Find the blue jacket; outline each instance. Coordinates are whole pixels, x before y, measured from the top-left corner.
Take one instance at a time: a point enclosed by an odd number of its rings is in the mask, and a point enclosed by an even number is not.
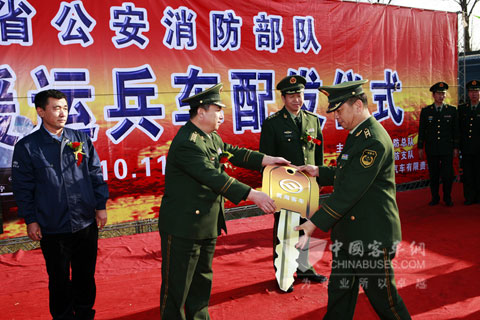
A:
[[[64,128],[62,142],[55,140],[42,125],[40,129],[26,136],[15,145],[12,163],[12,185],[14,196],[18,206],[18,215],[24,218],[26,225],[36,221],[40,226],[42,233],[48,234],[59,233],[72,233],[85,228],[95,221],[95,210],[105,209],[108,196],[108,188],[103,179],[99,158],[89,137],[80,131]],[[83,142],[83,159],[78,167],[76,162],[73,149],[66,144],[70,142]]]

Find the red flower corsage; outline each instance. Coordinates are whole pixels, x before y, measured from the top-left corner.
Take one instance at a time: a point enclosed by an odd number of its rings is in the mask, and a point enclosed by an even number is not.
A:
[[[220,158],[219,160],[220,164],[226,164],[233,155],[234,154],[232,154],[228,152],[225,151],[220,154]]]
[[[301,140],[305,142],[306,143],[313,143],[319,146],[321,145],[322,141],[318,139],[314,138],[311,135],[310,136],[306,130],[301,138]]]
[[[72,149],[74,154],[77,166],[81,166],[80,165],[83,159],[83,155],[86,154],[82,152],[83,148],[83,142],[69,142],[67,145]]]
[[[220,154],[219,159],[220,164],[225,168],[225,170],[233,171],[234,168],[229,161],[229,159],[234,155],[226,151],[225,151]]]

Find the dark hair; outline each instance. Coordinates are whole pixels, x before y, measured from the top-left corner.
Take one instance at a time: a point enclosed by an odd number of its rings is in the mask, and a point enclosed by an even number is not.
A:
[[[361,94],[353,96],[348,99],[347,99],[345,103],[349,103],[347,104],[352,105],[358,100],[361,100],[362,104],[363,104],[364,108],[368,107],[368,101],[367,96],[365,93],[361,93]]]
[[[35,95],[34,102],[36,108],[41,108],[45,110],[46,107],[48,103],[48,99],[50,98],[61,99],[67,99],[66,95],[62,92],[58,90],[52,89],[48,89],[50,90],[46,90],[39,92]]]
[[[209,107],[210,104],[204,104],[199,106],[191,107],[189,111],[190,119],[196,118],[195,117],[198,113],[198,109],[201,108],[205,110],[206,111],[208,111]]]

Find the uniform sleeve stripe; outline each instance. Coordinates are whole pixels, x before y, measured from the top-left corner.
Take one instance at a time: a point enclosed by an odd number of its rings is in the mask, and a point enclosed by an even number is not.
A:
[[[329,212],[325,210],[324,211],[332,217],[337,220],[340,220],[338,218],[333,215]]]
[[[250,156],[252,151],[250,150],[248,150],[245,154],[244,158],[244,162],[248,162],[248,160]]]
[[[229,179],[222,188],[221,187],[220,193],[225,194],[227,190],[228,190],[235,180],[234,178],[230,177]]]
[[[338,220],[339,219],[343,216],[339,214],[330,207],[328,205],[324,204],[323,207],[327,213],[328,213],[333,217]]]

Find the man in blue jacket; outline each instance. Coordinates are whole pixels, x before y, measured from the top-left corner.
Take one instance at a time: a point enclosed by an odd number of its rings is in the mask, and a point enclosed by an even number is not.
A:
[[[15,146],[12,163],[12,187],[18,207],[18,215],[26,221],[28,236],[35,241],[39,241],[46,263],[46,267],[49,278],[49,299],[50,312],[54,319],[93,319],[95,312],[93,308],[96,292],[94,275],[97,255],[98,227],[102,228],[107,222],[106,202],[108,198],[108,188],[103,179],[99,158],[90,139],[86,134],[65,127],[68,115],[68,107],[65,94],[56,90],[46,90],[36,94],[34,103],[38,114],[42,121],[40,128],[22,139]],[[70,267],[73,271],[70,278]]]

